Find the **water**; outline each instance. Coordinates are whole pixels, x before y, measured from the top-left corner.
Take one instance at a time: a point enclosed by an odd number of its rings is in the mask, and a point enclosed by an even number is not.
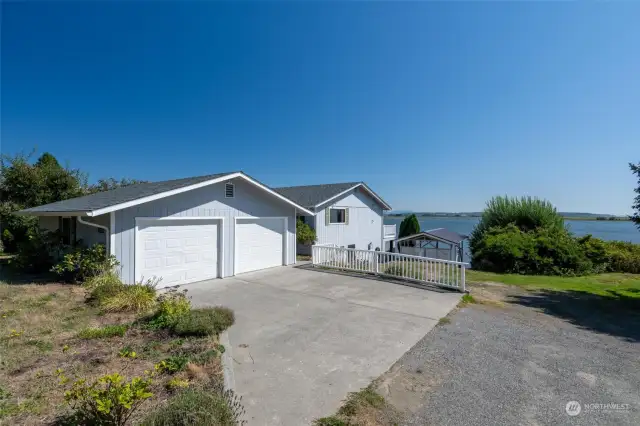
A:
[[[629,221],[594,221],[572,220],[565,220],[565,223],[573,234],[577,236],[582,236],[590,234],[597,238],[605,240],[614,240],[629,241],[635,243],[640,244],[640,232],[633,222]],[[428,230],[436,228],[444,228],[465,235],[470,235],[474,227],[479,221],[479,217],[461,218],[447,218],[425,217],[418,217],[421,230]],[[387,217],[383,220],[385,224],[396,224],[398,229],[402,218],[392,217]],[[468,241],[465,241],[465,261],[469,262],[468,251]]]

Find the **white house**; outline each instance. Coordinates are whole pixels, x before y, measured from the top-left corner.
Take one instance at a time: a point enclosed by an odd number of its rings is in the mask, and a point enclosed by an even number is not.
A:
[[[173,180],[138,184],[23,210],[21,214],[40,216],[40,223],[43,228],[63,231],[64,239],[70,242],[81,239],[88,244],[97,242],[105,243],[108,252],[116,257],[120,264],[122,281],[129,283],[154,276],[162,277],[161,286],[169,286],[219,277],[223,278],[241,273],[275,266],[293,264],[296,260],[295,218],[298,213],[309,214],[314,213],[241,172],[236,172]]]
[[[296,262],[296,218],[303,215],[317,229],[320,241],[366,249],[382,247],[383,237],[382,210],[391,208],[363,184],[322,185],[326,191],[315,192],[318,202],[300,202],[287,195],[293,188],[272,189],[240,171],[166,181],[137,184],[23,210],[20,214],[39,216],[41,228],[62,231],[64,241],[71,243],[81,239],[84,244],[104,243],[108,251],[119,261],[122,281],[130,283],[155,276],[162,277],[161,286],[169,286],[215,278],[223,278],[242,273]]]
[[[316,244],[333,244],[339,247],[352,248],[367,250],[384,250],[385,242],[392,241],[396,236],[396,225],[383,225],[383,212],[392,208],[388,204],[365,184],[361,182],[344,183],[276,188],[274,190],[314,213],[299,212],[299,217],[314,229],[318,239]]]

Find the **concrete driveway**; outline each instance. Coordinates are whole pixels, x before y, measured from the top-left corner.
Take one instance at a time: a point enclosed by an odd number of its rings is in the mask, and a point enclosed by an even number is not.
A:
[[[211,280],[185,286],[195,306],[223,305],[234,309],[237,323],[229,329],[229,337],[233,360],[236,392],[242,396],[249,425],[309,425],[314,419],[334,413],[348,392],[359,390],[388,369],[460,301],[460,293],[418,288],[377,280],[293,267],[280,267],[221,280]]]

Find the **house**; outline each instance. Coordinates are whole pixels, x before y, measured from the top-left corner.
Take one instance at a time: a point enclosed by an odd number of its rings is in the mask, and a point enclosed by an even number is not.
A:
[[[298,217],[316,231],[317,239],[316,244],[331,244],[341,247],[368,250],[384,250],[386,243],[396,238],[395,225],[383,225],[383,212],[392,208],[363,182],[345,183],[274,188],[275,191],[298,204],[303,206],[312,214],[302,211],[298,212]]]
[[[120,263],[120,272],[123,282],[130,283],[154,276],[162,277],[161,286],[170,286],[219,277],[227,277],[241,273],[275,266],[293,264],[296,260],[296,215],[314,216],[315,212],[241,172],[233,172],[159,182],[142,183],[23,210],[21,214],[39,216],[40,226],[50,230],[61,230],[67,243],[80,239],[86,244],[105,243],[108,253],[115,256]],[[378,238],[381,229],[378,221]]]
[[[396,251],[403,254],[445,260],[461,262],[464,261],[464,241],[469,237],[443,228],[436,228],[400,238],[395,241]]]

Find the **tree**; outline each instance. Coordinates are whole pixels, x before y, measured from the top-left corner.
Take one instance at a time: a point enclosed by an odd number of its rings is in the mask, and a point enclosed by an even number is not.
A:
[[[88,186],[87,191],[89,193],[93,193],[105,191],[136,184],[141,183],[145,183],[146,181],[137,180],[133,179],[128,179],[124,178],[119,181],[113,178],[109,178],[105,179],[100,179],[94,184]]]
[[[412,214],[404,218],[400,224],[399,234],[398,232],[398,238],[401,238],[419,233],[420,231],[420,227],[419,222],[415,214]]]
[[[297,243],[305,245],[313,244],[317,239],[315,231],[307,224],[298,219],[296,225]]]
[[[630,163],[629,165],[632,172],[636,175],[638,179],[637,188],[634,189],[634,191],[637,195],[634,199],[634,204],[631,206],[634,210],[634,214],[630,218],[636,225],[640,230],[640,162],[637,164]]]

